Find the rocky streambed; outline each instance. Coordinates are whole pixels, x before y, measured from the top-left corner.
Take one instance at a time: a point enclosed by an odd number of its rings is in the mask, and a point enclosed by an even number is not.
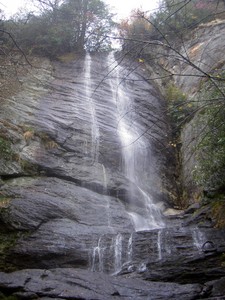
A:
[[[206,207],[194,207],[175,216],[166,216],[171,203],[168,195],[174,184],[173,178],[162,179],[162,174],[166,174],[164,166],[173,169],[173,157],[171,153],[161,149],[168,149],[168,127],[165,117],[163,100],[156,89],[145,80],[147,72],[135,62],[115,61],[112,55],[92,55],[67,63],[42,61],[42,67],[31,71],[30,76],[22,79],[23,89],[11,98],[6,100],[1,107],[0,138],[2,156],[0,162],[1,175],[0,218],[1,259],[0,288],[2,299],[12,296],[17,299],[224,299],[225,273],[224,263],[225,235],[223,230],[216,229]]]

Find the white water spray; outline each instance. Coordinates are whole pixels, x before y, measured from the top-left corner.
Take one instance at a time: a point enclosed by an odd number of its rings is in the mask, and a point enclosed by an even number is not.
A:
[[[139,175],[144,172],[145,167],[149,159],[148,154],[147,143],[135,120],[136,119],[135,108],[133,104],[134,99],[131,99],[131,93],[126,93],[126,84],[122,77],[127,78],[123,68],[116,63],[113,54],[110,54],[108,58],[108,64],[113,71],[111,81],[110,80],[112,94],[118,111],[118,126],[117,130],[120,138],[123,157],[124,172],[127,178],[130,182],[130,201],[128,209],[136,231],[148,230],[162,227],[164,226],[159,209],[153,202],[149,195],[141,188],[142,184],[141,183],[142,179],[139,179]],[[133,199],[135,192],[138,193],[138,199],[141,203],[142,208],[137,211],[133,208],[138,206]]]
[[[103,257],[103,253],[104,249],[102,249],[100,245],[101,241],[101,236],[98,241],[98,245],[95,247],[94,247],[92,255],[92,265],[91,269],[94,273],[96,271],[103,272],[104,270]]]
[[[162,246],[161,248],[162,242],[162,232],[160,229],[158,232],[157,242],[158,254],[158,259],[161,260],[162,258]]]
[[[132,261],[133,249],[133,234],[131,234],[128,241],[128,247],[127,252],[128,262],[131,262]]]
[[[106,170],[104,164],[100,164],[102,165],[103,181],[104,187],[104,192],[107,193],[107,177]]]
[[[119,232],[119,235],[118,233],[115,239],[114,246],[114,261],[115,271],[114,275],[115,274],[121,271],[122,267],[122,236]]]
[[[194,228],[192,232],[192,234],[194,245],[198,250],[200,252],[202,252],[202,249],[203,245],[206,241],[207,240],[204,233],[200,231],[200,229],[198,228]]]
[[[85,88],[85,92],[89,103],[90,113],[92,125],[91,127],[92,129],[91,135],[92,135],[92,149],[91,153],[93,162],[98,162],[99,146],[99,129],[96,114],[95,102],[94,102],[92,93],[93,93],[91,85],[91,57],[89,53],[87,53],[85,57],[84,70],[85,68],[85,83],[86,81]]]

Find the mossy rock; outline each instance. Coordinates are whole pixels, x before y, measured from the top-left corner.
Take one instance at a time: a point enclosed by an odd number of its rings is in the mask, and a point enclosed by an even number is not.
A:
[[[221,262],[222,260],[221,264],[223,268],[224,267],[225,269],[225,253],[223,253],[221,257]]]
[[[2,208],[8,208],[9,205],[11,200],[11,197],[3,195],[0,194],[0,212]]]
[[[2,137],[0,137],[0,151],[2,158],[7,159],[5,160],[10,160],[12,158],[13,152],[11,148],[11,142],[7,140]]]
[[[216,222],[215,228],[225,228],[225,197],[224,195],[222,196],[216,200],[212,201],[211,205],[212,209],[212,215]]]
[[[0,294],[0,300],[18,300],[18,297],[11,295],[12,296],[8,296],[4,295],[1,291]]]
[[[19,232],[10,232],[6,233],[0,233],[0,270],[6,272],[16,271],[16,267],[10,263],[7,259],[8,255],[10,251],[15,245],[18,240],[21,236],[21,233]]]
[[[67,53],[60,56],[58,58],[59,61],[65,63],[69,63],[76,60],[78,57],[78,55],[76,53],[72,52],[68,53]]]

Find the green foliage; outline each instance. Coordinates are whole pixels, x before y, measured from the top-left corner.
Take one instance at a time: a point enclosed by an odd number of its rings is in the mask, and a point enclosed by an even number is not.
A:
[[[216,225],[214,225],[218,228],[225,228],[225,198],[223,194],[220,198],[215,201],[213,201],[211,205],[212,207],[212,215],[215,219],[216,221]]]
[[[196,150],[198,162],[193,173],[194,173],[194,177],[197,183],[207,189],[211,189],[216,190],[225,188],[225,118],[224,120],[225,112],[224,96],[225,90],[225,85],[223,80],[219,80],[214,86],[215,81],[205,83],[201,90],[200,97],[201,104],[203,108],[198,116],[199,125],[202,129],[202,132]],[[218,78],[223,78],[225,74],[221,74]]]
[[[7,256],[11,248],[13,248],[18,240],[21,236],[21,234],[16,232],[12,232],[2,233],[0,231],[0,270],[5,272],[14,271],[15,269],[15,268],[11,263],[7,261]]]
[[[15,296],[5,296],[1,291],[0,293],[0,299],[3,300],[17,300],[19,299]]]
[[[41,55],[47,56],[51,58],[55,58],[65,53],[84,51],[85,49],[89,51],[100,51],[110,49],[111,42],[109,38],[107,37],[115,24],[112,20],[112,14],[110,14],[106,5],[103,1],[99,0],[65,0],[55,8],[53,4],[45,7],[38,15],[30,14],[18,16],[17,19],[7,22],[7,27],[9,31],[13,33],[18,43],[26,52]]]
[[[134,40],[144,41],[149,40],[160,40],[170,45],[179,42],[183,42],[189,32],[195,28],[200,24],[208,22],[219,17],[223,17],[224,7],[223,3],[219,3],[218,1],[202,0],[183,0],[185,1],[177,0],[161,0],[159,8],[155,13],[148,15],[139,11],[136,12],[135,17],[131,17],[130,20],[121,21],[120,32],[121,37],[130,39],[124,41],[123,48],[131,48],[132,45],[138,43]]]
[[[11,159],[13,154],[11,147],[11,143],[5,139],[1,137],[0,138],[0,151],[1,157],[7,160]]]
[[[192,109],[192,103],[187,102],[187,95],[185,94],[177,87],[172,83],[169,83],[166,88],[165,91],[165,96],[168,103],[167,105],[168,109],[168,114],[170,118],[171,121],[172,131],[174,137],[178,137],[180,133],[180,130],[184,122],[188,121],[188,117],[191,115]]]
[[[213,19],[217,16],[217,13],[221,11],[224,7],[218,5],[217,1],[199,0],[186,1],[174,0],[163,0],[158,11],[151,17],[151,21],[154,25],[155,29],[154,30],[153,35],[160,37],[164,37],[167,39],[171,39],[173,40],[181,37],[189,31],[189,30],[194,28],[201,23],[205,23]]]
[[[120,36],[126,39],[126,38],[130,39],[139,40],[139,41],[143,39],[144,40],[151,37],[152,25],[144,19],[140,17],[141,12],[137,11],[135,12],[134,13],[134,17],[131,17],[130,21],[129,19],[122,20],[119,26],[119,28]]]
[[[9,204],[11,200],[11,197],[8,196],[1,193],[0,194],[0,211],[3,207],[3,209],[8,207]]]

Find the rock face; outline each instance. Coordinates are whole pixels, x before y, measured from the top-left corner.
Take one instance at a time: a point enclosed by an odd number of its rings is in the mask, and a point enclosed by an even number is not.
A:
[[[143,56],[149,63],[150,78],[156,78],[156,82],[163,94],[168,96],[167,83],[174,85],[183,96],[187,97],[186,105],[188,103],[190,110],[190,115],[185,117],[181,123],[181,133],[178,141],[176,141],[179,158],[178,167],[180,174],[180,181],[187,197],[186,205],[194,204],[194,198],[198,198],[202,190],[196,184],[196,169],[199,165],[199,158],[201,155],[199,148],[199,144],[203,140],[206,133],[206,125],[201,122],[201,115],[204,111],[199,109],[205,105],[208,100],[207,80],[204,73],[215,76],[222,74],[225,67],[225,60],[224,56],[225,46],[225,41],[223,37],[225,33],[225,19],[219,14],[215,14],[216,19],[210,22],[201,24],[181,38],[177,37],[177,43],[168,45],[164,47],[164,42],[157,44],[157,46],[152,45],[145,48]],[[168,77],[168,83],[164,80]]]
[[[5,295],[13,295],[21,299],[193,299],[222,296],[222,279],[225,275],[223,263],[223,252],[225,248],[224,231],[206,228],[197,228],[189,213],[180,213],[179,218],[174,216],[162,217],[159,207],[167,206],[168,196],[163,192],[164,184],[161,178],[162,167],[167,158],[161,151],[166,142],[165,135],[167,128],[166,121],[161,117],[164,107],[156,89],[145,80],[145,71],[137,64],[118,59],[116,62],[112,55],[88,55],[70,64],[54,63],[54,70],[49,66],[36,74],[38,81],[34,81],[32,75],[28,81],[24,81],[24,89],[3,105],[1,112],[1,135],[11,143],[1,160],[0,229],[0,238],[3,242],[1,264],[3,271],[20,270],[12,273],[0,273],[0,291]]]
[[[62,269],[44,270],[28,270],[20,271],[10,274],[0,274],[1,281],[0,286],[3,291],[9,287],[16,292],[13,294],[20,299],[91,299],[144,299],[181,299],[197,299],[195,298],[201,291],[201,286],[196,284],[183,286],[178,284],[168,283],[163,284],[155,282],[144,282],[138,279],[121,279],[110,277],[104,274],[90,273],[83,270],[77,270],[69,268],[65,269],[61,268]]]

